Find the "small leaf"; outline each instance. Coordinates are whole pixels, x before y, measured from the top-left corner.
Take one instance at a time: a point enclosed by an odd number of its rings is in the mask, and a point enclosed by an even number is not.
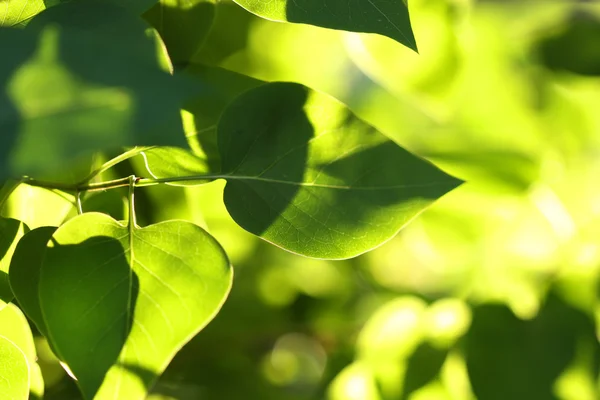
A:
[[[22,222],[14,219],[0,217],[0,310],[9,302],[14,298],[13,294],[9,284],[9,279],[8,275],[11,259],[19,240],[23,235],[26,228]]]
[[[0,335],[0,392],[4,398],[15,400],[27,400],[29,397],[29,376],[28,363],[25,355],[22,350],[17,347],[12,341]]]
[[[404,0],[368,0],[352,2],[348,0],[330,0],[325,2],[318,0],[280,0],[276,1],[258,0],[234,0],[240,5],[256,15],[269,19],[279,21],[310,24],[327,28],[358,32],[375,33],[387,36],[403,44],[416,51],[417,47],[411,26],[408,7]]]
[[[290,251],[313,257],[338,259],[352,257],[372,249],[392,237],[405,225],[439,197],[459,185],[459,181],[406,151],[349,112],[346,107],[328,96],[311,91],[302,85],[291,83],[271,83],[252,90],[240,96],[224,113],[218,127],[218,141],[222,164],[222,177],[228,180],[224,194],[225,204],[233,219],[246,230]]]
[[[30,381],[30,399],[41,399],[44,392],[44,383],[40,368],[36,361],[37,357],[33,336],[28,321],[19,308],[15,304],[10,304],[0,311],[0,336],[9,340],[19,348],[27,358],[28,362]]]
[[[172,62],[175,66],[187,64],[200,48],[206,38],[214,20],[216,7],[215,0],[161,0],[145,13],[144,17],[159,33],[164,42]]]
[[[164,178],[183,177],[209,173],[210,169],[205,159],[201,158],[186,150],[174,147],[156,147],[141,153],[144,159],[146,169],[150,177],[158,179]],[[210,182],[210,179],[194,179],[187,181],[180,181],[167,183],[176,186],[192,186]]]
[[[125,398],[134,400],[145,398],[148,388],[161,373],[178,350],[198,332],[216,315],[230,290],[232,273],[227,257],[218,243],[200,227],[185,221],[169,221],[142,228],[126,226],[103,214],[89,213],[75,217],[57,230],[48,245],[42,266],[39,289],[41,309],[48,332],[48,338],[61,359],[66,362],[78,380],[78,384],[86,399]]]
[[[13,292],[22,309],[25,313],[36,325],[38,329],[42,334],[46,335],[47,330],[45,326],[40,307],[38,290],[40,274],[44,253],[46,246],[56,229],[55,227],[40,227],[25,234],[18,243],[13,255],[10,265],[9,281]]]

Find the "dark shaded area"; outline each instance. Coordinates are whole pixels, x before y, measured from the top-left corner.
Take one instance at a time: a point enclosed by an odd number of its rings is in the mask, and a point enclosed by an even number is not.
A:
[[[436,348],[425,342],[421,344],[409,358],[406,374],[404,380],[403,392],[400,400],[408,400],[412,393],[430,382],[438,376],[448,353],[447,349],[442,349]]]
[[[71,2],[45,10],[31,20],[24,30],[0,30],[0,46],[11,50],[3,60],[0,70],[0,82],[5,88],[15,76],[24,70],[19,67],[32,57],[35,48],[44,53],[44,62],[49,62],[47,76],[39,72],[43,67],[39,60],[34,70],[30,69],[21,78],[28,89],[19,93],[30,103],[34,97],[47,106],[41,109],[42,116],[34,119],[28,117],[25,136],[23,117],[5,93],[0,94],[0,126],[3,132],[0,154],[6,163],[1,172],[4,176],[25,174],[46,179],[65,179],[58,174],[76,162],[82,164],[83,173],[71,180],[76,181],[89,171],[89,156],[96,151],[136,145],[165,145],[186,146],[179,110],[187,97],[203,92],[202,83],[180,76],[174,77],[160,69],[156,56],[155,40],[146,34],[147,25],[136,16],[116,5],[103,2]],[[86,100],[76,109],[53,108],[71,96],[78,96]],[[63,87],[63,79],[73,83],[74,87]]]
[[[17,30],[5,28],[0,28],[0,49],[11,49],[11,57],[2,57],[0,64],[0,105],[0,181],[8,175],[6,171],[9,167],[10,163],[10,155],[16,143],[17,137],[20,127],[21,119],[19,114],[9,97],[8,89],[9,89],[8,83],[14,70],[32,55],[35,49],[35,41],[33,36],[24,34]]]
[[[537,49],[541,62],[547,67],[552,70],[573,72],[577,74],[595,76],[600,75],[600,23],[600,19],[594,15],[582,11],[572,14],[566,27],[559,33],[546,38],[538,44]]]
[[[92,398],[100,386],[106,373],[116,362],[133,324],[133,313],[124,311],[129,307],[134,310],[139,288],[138,276],[131,270],[121,243],[111,237],[95,236],[80,243],[73,245],[60,245],[55,240],[53,246],[47,248],[40,280],[40,299],[47,328],[60,358],[67,362],[73,372],[78,379],[78,384],[86,398]],[[85,268],[80,268],[81,260],[85,260]]]
[[[218,127],[218,145],[221,156],[221,164],[223,173],[239,176],[261,176],[271,171],[271,167],[277,163],[277,170],[285,172],[280,178],[293,182],[301,182],[304,175],[308,148],[306,144],[314,134],[313,127],[303,108],[308,96],[308,89],[301,85],[292,85],[284,83],[275,83],[262,86],[242,95],[226,109]],[[239,225],[251,232],[259,235],[271,226],[293,199],[299,188],[297,185],[284,185],[279,189],[264,190],[265,186],[272,186],[272,184],[260,181],[247,181],[230,179],[225,187],[224,200],[230,214]],[[278,163],[282,155],[285,155],[285,162]],[[277,178],[268,173],[268,178]]]
[[[483,305],[475,308],[472,326],[465,339],[466,361],[473,389],[479,400],[553,400],[558,399],[554,393],[554,385],[557,379],[574,360],[577,347],[581,342],[592,344],[594,368],[596,376],[600,370],[600,350],[597,345],[593,322],[582,312],[567,304],[555,294],[551,294],[537,316],[529,321],[520,320],[505,305]]]
[[[171,7],[160,2],[156,4],[143,15],[144,19],[152,25],[159,33],[166,47],[172,63],[175,69],[179,69],[185,67],[199,50],[212,26],[213,21],[215,17],[217,4],[209,1],[198,1],[187,8],[175,7]]]

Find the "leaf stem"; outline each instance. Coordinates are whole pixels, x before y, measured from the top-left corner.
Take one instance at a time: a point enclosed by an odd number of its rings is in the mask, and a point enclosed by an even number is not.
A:
[[[134,175],[128,176],[129,190],[128,199],[129,203],[128,226],[130,233],[135,229],[136,225],[135,207],[134,194],[134,190],[136,183],[139,179]]]

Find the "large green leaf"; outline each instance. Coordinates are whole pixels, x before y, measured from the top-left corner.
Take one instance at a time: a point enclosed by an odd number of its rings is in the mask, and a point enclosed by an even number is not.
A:
[[[29,378],[28,363],[25,355],[22,350],[7,338],[0,336],[0,392],[4,398],[12,400],[27,400],[29,397]]]
[[[79,160],[88,168],[90,154],[95,151],[137,145],[186,145],[181,122],[180,110],[186,96],[199,88],[199,84],[169,75],[161,70],[157,58],[156,45],[145,32],[147,26],[138,18],[115,5],[92,2],[72,2],[48,9],[35,17],[24,31],[0,30],[0,45],[10,51],[5,52],[0,70],[0,81],[7,89],[7,94],[0,95],[0,157],[4,164],[0,166],[0,175],[28,175],[36,177],[48,177],[50,169],[65,166],[65,162]],[[50,177],[73,181],[90,172],[87,168],[74,176],[55,174]]]
[[[410,22],[408,7],[405,0],[367,0],[363,1],[337,0],[322,1],[318,0],[277,0],[273,1],[261,0],[234,0],[240,5],[253,13],[271,20],[310,24],[328,28],[359,32],[376,33],[387,36],[405,45],[414,50],[417,48]]]
[[[261,86],[242,95],[223,114],[218,129],[219,146],[222,162],[222,177],[228,180],[224,194],[224,200],[231,217],[246,230],[288,250],[312,257],[337,259],[352,257],[372,249],[392,237],[405,225],[435,200],[458,185],[459,181],[403,149],[349,112],[345,106],[329,97],[293,83],[274,83]]]
[[[221,307],[230,289],[232,273],[227,257],[218,243],[201,228],[189,222],[171,221],[140,228],[131,223],[126,226],[103,214],[87,213],[74,218],[58,229],[50,241],[43,261],[39,285],[40,304],[50,342],[60,358],[67,363],[77,379],[85,398],[115,398],[144,399],[149,387],[179,349],[212,319]]]
[[[158,31],[165,44],[172,62],[176,67],[190,62],[205,40],[212,25],[216,7],[215,0],[161,0],[144,14],[144,18]]]
[[[43,319],[39,301],[39,295],[38,291],[40,274],[44,253],[46,246],[56,229],[55,227],[40,227],[25,234],[18,243],[13,255],[10,265],[9,281],[14,295],[18,301],[21,308],[25,313],[36,325],[39,331],[45,335],[47,331]]]
[[[16,247],[19,240],[23,235],[26,228],[24,224],[17,220],[9,218],[4,218],[0,217],[0,310],[10,301],[13,299],[13,294],[10,287],[8,273],[11,260]]]
[[[44,391],[44,383],[40,368],[36,361],[37,357],[32,333],[26,318],[16,305],[10,304],[0,311],[0,336],[9,340],[19,348],[25,355],[28,361],[29,374],[30,380],[30,400],[42,398]]]

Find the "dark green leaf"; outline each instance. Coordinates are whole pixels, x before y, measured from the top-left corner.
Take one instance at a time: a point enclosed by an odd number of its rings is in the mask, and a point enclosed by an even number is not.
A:
[[[12,341],[0,335],[0,361],[0,393],[6,398],[13,400],[27,400],[29,397],[29,376],[28,365],[26,357],[22,350],[17,347]]]
[[[0,96],[0,128],[2,132],[0,158],[4,160],[0,175],[29,175],[73,181],[89,173],[89,155],[94,151],[137,145],[185,145],[180,113],[184,98],[199,86],[161,71],[157,59],[156,44],[145,34],[146,24],[115,5],[81,2],[73,2],[46,10],[33,19],[24,31],[0,31],[0,46],[12,49],[7,53],[0,68],[0,82],[8,88],[7,95]],[[77,173],[53,175],[48,171],[79,159],[86,169]]]
[[[348,258],[372,249],[392,237],[405,225],[436,199],[457,186],[460,182],[406,151],[349,112],[346,107],[328,96],[311,91],[302,85],[290,83],[265,84],[240,96],[224,113],[218,126],[218,137],[222,163],[222,177],[228,180],[224,195],[225,205],[235,221],[248,231],[290,251],[318,258]]]
[[[26,228],[24,224],[18,220],[0,217],[0,309],[2,309],[7,303],[13,299],[13,294],[10,287],[8,274],[12,256],[19,240],[23,235]]]
[[[390,1],[386,0],[369,0],[352,2],[348,0],[332,0],[328,1],[314,0],[283,0],[274,2],[266,0],[234,0],[239,4],[251,12],[271,20],[310,24],[328,28],[358,32],[377,33],[387,36],[403,44],[416,51],[417,47],[410,23],[408,7],[405,1],[401,0]]]
[[[214,0],[161,0],[145,13],[144,17],[159,33],[165,44],[171,60],[175,66],[184,65],[190,62],[203,43],[211,27],[215,14],[216,5]]]
[[[142,228],[126,226],[103,214],[87,213],[72,219],[56,231],[47,249],[42,266],[39,291],[41,307],[48,333],[48,338],[61,359],[65,361],[73,372],[85,397],[143,399],[149,387],[179,349],[210,321],[217,313],[230,290],[232,274],[226,255],[217,242],[201,228],[189,222],[169,221]]]
[[[14,252],[10,266],[9,280],[12,290],[22,309],[30,319],[34,322],[41,333],[46,334],[46,329],[41,312],[38,293],[40,273],[43,258],[46,246],[56,229],[55,227],[40,227],[29,232],[24,235],[19,242]]]

